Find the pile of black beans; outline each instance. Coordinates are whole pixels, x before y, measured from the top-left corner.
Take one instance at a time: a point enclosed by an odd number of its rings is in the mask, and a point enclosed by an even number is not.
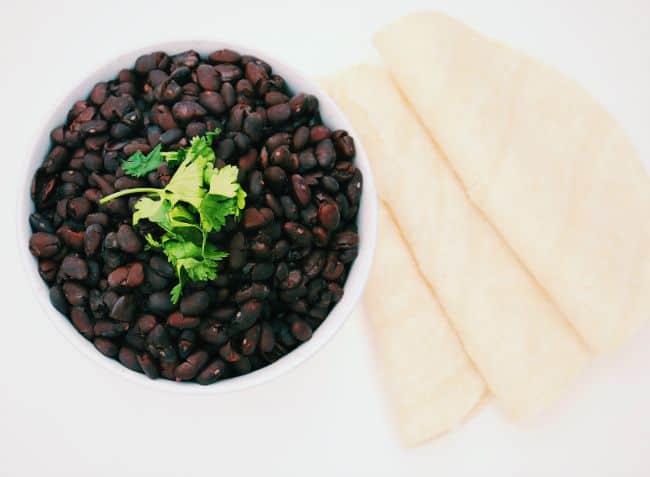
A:
[[[309,94],[291,94],[285,80],[261,59],[221,49],[203,57],[193,50],[171,55],[158,51],[138,57],[133,68],[120,71],[116,78],[95,85],[87,98],[73,103],[65,123],[51,131],[52,148],[34,176],[31,193],[36,211],[28,218],[33,232],[29,242],[30,251],[38,260],[39,275],[49,285],[51,302],[100,352],[149,377],[210,384],[224,378],[245,374],[270,364],[308,340],[343,294],[343,286],[358,250],[357,215],[362,187],[362,175],[354,165],[355,145],[345,130],[331,130],[320,121],[318,98]],[[141,180],[125,175],[120,163],[138,150],[146,153],[160,143],[166,151],[188,146],[190,139],[217,128],[222,131],[213,144],[219,168],[228,163],[239,167],[239,181],[249,196],[240,221],[229,220],[224,228],[208,238],[220,248],[229,252],[215,281],[188,283],[178,304],[171,303],[169,290],[177,283],[174,271],[160,251],[146,249],[144,235],[157,227],[146,221],[132,227],[132,209],[139,196],[123,197],[100,206],[99,199],[116,191],[145,185],[163,187],[174,171],[164,164]]]

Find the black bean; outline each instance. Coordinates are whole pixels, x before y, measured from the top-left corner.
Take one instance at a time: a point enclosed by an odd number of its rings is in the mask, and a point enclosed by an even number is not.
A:
[[[93,343],[97,349],[103,354],[109,357],[114,357],[118,355],[119,350],[116,344],[109,339],[101,337],[97,337],[93,339]]]
[[[294,151],[300,151],[306,147],[310,139],[310,131],[308,127],[304,126],[300,126],[295,130],[292,141],[292,144]]]
[[[235,63],[239,62],[241,58],[240,54],[232,50],[226,49],[220,49],[222,50],[217,50],[209,54],[208,57],[209,61],[213,63]]]
[[[243,331],[253,325],[260,315],[262,311],[262,303],[255,299],[251,299],[243,304],[231,322],[231,331],[236,332]]]
[[[308,226],[316,224],[318,215],[318,212],[316,208],[313,204],[309,203],[302,209],[300,214],[303,224]]]
[[[127,253],[133,254],[137,254],[142,250],[143,246],[142,241],[132,227],[123,223],[118,229],[117,234],[117,243],[120,249]]]
[[[310,130],[310,141],[315,144],[320,142],[330,137],[331,132],[326,126],[322,125],[314,125]]]
[[[260,113],[255,112],[250,114],[244,119],[243,126],[243,132],[250,137],[252,141],[256,143],[261,141],[263,137],[264,129],[264,119]]]
[[[150,289],[152,291],[160,291],[168,287],[170,281],[156,272],[150,267],[146,265],[145,270],[145,278],[146,284]]]
[[[67,206],[67,214],[70,219],[77,221],[82,222],[91,210],[91,203],[87,198],[83,197],[75,197],[68,201]]]
[[[90,94],[90,99],[94,104],[99,106],[105,102],[108,96],[108,84],[104,82],[98,82],[93,88]]]
[[[230,341],[228,341],[219,348],[218,352],[220,357],[229,363],[233,363],[241,359],[241,355],[234,349]]]
[[[258,263],[254,265],[251,274],[251,279],[254,281],[264,281],[268,279],[273,275],[274,271],[274,267],[272,263],[265,262],[267,263]]]
[[[179,128],[173,128],[175,129],[170,129],[166,131],[160,135],[159,140],[163,145],[170,145],[176,143],[180,138],[184,136],[184,131]]]
[[[74,255],[68,255],[63,260],[60,268],[60,272],[64,280],[72,279],[73,280],[85,281],[88,277],[88,267],[86,262],[81,257]]]
[[[52,148],[43,164],[44,171],[48,174],[54,174],[60,171],[65,167],[69,160],[69,156],[68,151],[64,146],[57,145]]]
[[[304,178],[298,174],[291,175],[291,179],[293,194],[298,203],[303,207],[307,205],[311,200],[311,193],[309,188],[305,182]]]
[[[346,194],[349,201],[351,205],[358,205],[360,200],[361,193],[362,187],[362,178],[361,173],[356,169],[351,180],[347,183],[346,190]]]
[[[281,146],[287,146],[291,145],[292,139],[290,134],[285,132],[279,132],[274,134],[268,138],[265,144],[266,148],[271,152]]]
[[[125,322],[121,322],[110,320],[99,320],[94,323],[93,330],[95,336],[100,336],[108,338],[114,338],[126,332],[129,328],[129,324]]]
[[[286,122],[290,118],[291,114],[291,109],[288,103],[281,103],[272,106],[268,108],[267,112],[268,118],[269,123],[274,126],[280,125]]]
[[[324,169],[329,169],[333,167],[335,163],[336,156],[333,144],[331,140],[327,138],[318,143],[316,147],[315,152],[316,159],[319,165]]]
[[[151,379],[157,379],[159,376],[159,371],[158,367],[156,363],[150,355],[146,353],[139,353],[136,357],[138,363],[143,372]]]
[[[318,220],[326,229],[331,230],[338,228],[341,219],[338,207],[335,202],[324,202],[320,204],[318,211]]]
[[[271,240],[269,236],[263,233],[261,234],[257,234],[252,240],[250,244],[250,251],[256,259],[261,260],[267,260],[271,255]]]
[[[185,136],[190,140],[195,137],[203,136],[207,132],[207,128],[205,123],[198,121],[193,121],[186,126],[185,132]]]
[[[302,282],[302,273],[298,270],[291,270],[283,281],[279,283],[279,288],[283,290],[287,290],[295,288],[299,286]]]
[[[164,130],[167,130],[177,128],[178,126],[174,118],[174,116],[167,106],[163,104],[157,104],[159,105],[154,105],[151,111],[151,118],[154,123],[159,126]]]
[[[198,332],[201,339],[208,343],[220,345],[226,342],[228,338],[228,331],[226,326],[222,323],[215,319],[208,319],[206,320],[202,320],[199,326]]]
[[[167,318],[166,323],[170,327],[184,330],[185,329],[189,329],[196,328],[200,323],[200,318],[195,316],[188,316],[178,311],[171,313]]]
[[[339,232],[334,238],[333,247],[338,250],[343,250],[358,246],[359,238],[357,233],[350,231]]]
[[[216,69],[212,66],[206,64],[202,64],[197,67],[196,71],[197,81],[200,86],[205,90],[210,91],[218,91],[221,85],[221,79],[219,74]]]
[[[349,248],[340,252],[339,257],[342,263],[346,264],[350,264],[351,263],[355,260],[358,255],[358,248],[356,247],[352,247],[354,248]]]
[[[198,291],[184,297],[180,302],[180,310],[184,315],[195,316],[200,315],[207,310],[210,304],[210,299],[208,293],[205,291]]]
[[[82,133],[90,135],[99,134],[104,133],[108,131],[108,122],[104,120],[91,120],[85,122],[81,124],[79,129]]]
[[[246,249],[247,251],[246,240],[244,234],[238,231],[233,237],[230,242],[229,247],[229,262],[230,268],[235,269],[235,270],[243,267],[246,261]]]
[[[342,182],[346,182],[350,180],[355,174],[356,168],[351,162],[345,161],[338,161],[335,166],[334,170],[332,170],[331,174],[337,181]]]
[[[280,167],[276,166],[271,166],[266,168],[264,172],[264,180],[266,185],[270,187],[273,192],[277,194],[280,194],[286,191],[288,184],[288,179],[287,175],[284,170]]]
[[[258,345],[260,338],[261,333],[261,329],[260,325],[255,325],[247,330],[244,335],[242,339],[240,348],[245,356],[249,356],[254,353]]]
[[[242,77],[243,75],[242,69],[233,64],[225,64],[217,64],[214,68],[219,74],[221,78],[224,82],[232,82],[236,81]]]
[[[33,232],[40,232],[52,234],[56,231],[50,220],[43,215],[37,212],[33,212],[29,217],[29,221],[31,228]]]
[[[134,371],[138,372],[142,372],[142,369],[139,364],[135,351],[127,346],[124,346],[119,349],[118,359],[124,366]]]
[[[110,317],[115,320],[122,321],[132,321],[135,316],[137,305],[135,296],[130,294],[119,297],[115,302],[111,309],[110,313]]]
[[[98,286],[101,279],[101,272],[100,267],[98,262],[94,260],[87,260],[88,272],[88,277],[85,282],[91,287]]]
[[[208,385],[213,383],[217,381],[225,376],[227,370],[226,365],[223,361],[217,359],[204,368],[196,378],[197,382],[202,385]]]
[[[289,196],[284,195],[280,197],[280,202],[282,206],[285,217],[290,220],[295,221],[299,219],[299,214],[297,205],[295,203]]]
[[[167,278],[171,278],[175,277],[175,272],[172,266],[165,258],[158,255],[151,256],[149,263],[150,267],[157,273],[163,277]]]
[[[312,337],[313,331],[311,327],[306,321],[299,319],[295,319],[291,324],[290,330],[292,334],[297,340],[302,342],[307,341]]]
[[[247,62],[245,69],[246,79],[257,89],[261,82],[268,79],[268,73],[265,68],[261,65],[254,62]]]
[[[309,115],[315,111],[318,107],[318,101],[315,96],[301,93],[291,98],[289,104],[293,114],[297,116],[305,115],[305,116]]]
[[[180,101],[173,105],[172,112],[175,119],[182,122],[188,122],[193,119],[197,119],[201,118],[207,114],[207,112],[199,103],[192,101]]]
[[[84,236],[83,246],[86,256],[91,256],[96,254],[100,247],[103,239],[103,226],[98,223],[91,223],[86,229]]]
[[[61,286],[56,285],[50,288],[49,293],[50,300],[54,307],[61,313],[67,315],[69,311],[69,305]]]
[[[188,50],[186,51],[172,56],[172,61],[173,65],[190,68],[193,68],[197,66],[200,60],[200,56],[196,51],[192,50]]]
[[[86,287],[78,283],[70,281],[66,281],[62,286],[62,290],[65,297],[69,304],[73,306],[81,306],[86,304],[88,299],[88,291]]]
[[[44,281],[49,283],[53,282],[56,278],[58,271],[58,266],[57,261],[46,259],[39,260],[38,268],[39,274]]]
[[[267,208],[246,208],[243,214],[242,223],[243,227],[247,230],[253,230],[258,229],[272,222],[274,216],[272,210]]]
[[[70,312],[70,319],[73,325],[81,335],[90,340],[95,336],[92,320],[86,311],[85,307],[79,306],[73,306]]]
[[[283,225],[283,229],[287,237],[296,245],[302,247],[306,247],[310,245],[312,240],[312,236],[311,232],[301,225],[295,222],[287,222]]]
[[[159,316],[166,316],[173,311],[176,307],[171,301],[170,295],[168,291],[164,290],[153,293],[149,295],[147,305],[150,311]]]
[[[191,329],[184,329],[181,333],[178,339],[178,354],[181,359],[186,359],[189,355],[194,349],[196,345],[196,332]]]
[[[236,93],[235,89],[231,83],[224,83],[221,88],[220,93],[227,108],[233,107],[236,103]]]
[[[107,278],[108,285],[112,288],[124,287],[131,288],[138,287],[143,284],[145,277],[144,266],[139,262],[134,262],[117,268],[110,273]]]
[[[51,257],[57,254],[61,248],[61,242],[57,236],[51,233],[41,232],[36,232],[30,237],[29,246],[30,253],[36,257],[42,258]]]
[[[203,91],[199,96],[199,102],[208,112],[217,116],[223,114],[227,110],[227,106],[222,96],[218,92],[212,91]]]
[[[322,272],[322,276],[326,279],[332,281],[336,280],[343,274],[344,270],[344,266],[342,262],[338,260],[337,255],[333,253],[329,253],[325,266]]]
[[[209,357],[207,352],[203,351],[198,351],[186,357],[186,360],[175,368],[175,374],[176,380],[190,380],[196,376],[200,370],[204,367],[207,362]]]
[[[301,151],[298,155],[299,165],[301,172],[305,172],[313,169],[318,166],[318,162],[314,153],[312,149],[308,149]]]
[[[288,172],[293,172],[299,169],[300,164],[298,156],[290,152],[289,147],[285,145],[281,145],[274,150],[271,154],[270,159],[271,164],[275,165],[280,167]]]

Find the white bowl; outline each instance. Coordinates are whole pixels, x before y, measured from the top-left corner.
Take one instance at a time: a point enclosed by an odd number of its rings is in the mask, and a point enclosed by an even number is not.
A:
[[[220,393],[244,389],[270,380],[288,371],[306,360],[331,339],[347,318],[360,298],[369,274],[376,242],[377,224],[377,199],[370,166],[361,142],[348,121],[330,97],[314,82],[281,61],[264,53],[245,46],[218,41],[199,41],[170,42],[155,44],[122,54],[112,61],[88,76],[63,97],[35,137],[35,146],[24,172],[23,192],[18,199],[18,216],[23,219],[18,225],[19,250],[34,288],[35,295],[43,307],[45,316],[73,346],[94,362],[129,380],[160,390],[189,393]],[[28,218],[33,209],[30,193],[30,185],[33,174],[44,159],[50,147],[49,132],[55,127],[64,123],[67,113],[74,102],[87,96],[95,83],[112,79],[122,68],[132,68],[137,57],[152,51],[163,51],[173,54],[192,49],[203,55],[222,48],[229,48],[244,54],[251,54],[268,62],[276,72],[284,77],[293,92],[305,92],[313,94],[319,99],[321,115],[325,124],[334,129],[346,129],[355,140],[356,150],[355,164],[363,172],[363,190],[358,219],[360,239],[359,252],[345,284],[343,297],[309,340],[274,363],[251,373],[217,382],[206,386],[188,382],[179,383],[163,379],[151,380],[144,375],[130,370],[117,361],[105,357],[88,341],[79,334],[66,317],[59,313],[50,303],[47,285],[41,279],[37,270],[37,262],[28,251],[28,241],[31,234]]]

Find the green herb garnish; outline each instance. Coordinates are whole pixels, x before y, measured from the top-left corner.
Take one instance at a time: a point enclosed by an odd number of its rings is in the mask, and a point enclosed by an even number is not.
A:
[[[170,152],[161,152],[159,145],[146,156],[139,152],[123,162],[123,170],[129,175],[139,177],[159,167],[163,160],[178,167],[165,188],[140,187],[119,191],[100,200],[102,204],[119,197],[132,194],[147,194],[136,202],[133,217],[133,225],[144,218],[157,225],[164,231],[158,240],[148,233],[146,237],[149,246],[161,249],[175,269],[180,282],[171,290],[171,299],[174,304],[179,300],[185,280],[204,281],[216,278],[219,261],[228,255],[207,241],[208,233],[219,230],[225,225],[227,216],[231,215],[238,219],[245,204],[246,193],[237,182],[238,168],[230,165],[217,170],[214,166],[215,156],[211,144],[219,129],[202,137],[194,137],[189,147]]]
[[[161,154],[161,145],[159,144],[145,156],[140,150],[130,156],[127,160],[123,161],[122,166],[123,169],[126,174],[136,177],[144,177],[146,174],[155,170],[163,163],[163,158]]]

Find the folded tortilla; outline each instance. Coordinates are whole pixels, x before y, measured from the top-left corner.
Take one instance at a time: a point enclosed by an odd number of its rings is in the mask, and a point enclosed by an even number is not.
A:
[[[420,276],[414,261],[387,210],[382,205],[380,209],[379,234],[375,261],[365,296],[365,304],[368,308],[372,330],[377,344],[384,377],[397,417],[398,428],[406,445],[413,446],[450,430],[458,425],[479,402],[485,390],[485,384],[463,351],[460,343],[436,299]]]
[[[615,121],[586,91],[550,67],[483,36],[443,14],[419,13],[405,17],[384,29],[374,38],[377,48],[400,88],[444,153],[473,199],[593,350],[599,352],[613,348],[627,338],[650,314],[650,180],[633,147]]]
[[[502,240],[471,203],[426,132],[392,83],[387,72],[379,67],[359,66],[344,71],[323,83],[326,89],[344,111],[360,136],[372,164],[380,196],[388,203],[400,228],[416,259],[422,274],[434,290],[471,359],[493,393],[511,416],[522,417],[535,413],[552,401],[585,363],[586,352],[574,332]],[[392,293],[402,293],[418,284],[414,280],[393,280],[380,294],[374,293],[369,297],[380,302]],[[377,263],[382,280],[391,280],[392,268]],[[395,336],[394,346],[408,347]]]

